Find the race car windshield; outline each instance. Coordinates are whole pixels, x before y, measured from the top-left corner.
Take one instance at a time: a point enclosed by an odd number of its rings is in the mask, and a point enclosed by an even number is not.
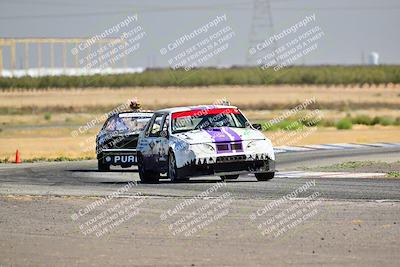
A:
[[[188,111],[173,113],[172,116],[172,132],[175,133],[190,131],[194,130],[211,128],[226,127],[245,128],[247,120],[245,118],[237,109],[230,108],[222,109],[212,109]]]
[[[150,118],[132,117],[116,117],[112,119],[110,119],[110,120],[105,128],[107,131],[132,132],[138,132],[142,130],[143,130]]]

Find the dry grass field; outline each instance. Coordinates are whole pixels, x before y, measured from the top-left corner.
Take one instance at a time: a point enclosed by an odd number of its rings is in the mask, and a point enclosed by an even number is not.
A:
[[[40,157],[53,158],[64,156],[73,158],[90,156],[94,158],[94,137],[101,125],[98,125],[83,136],[71,137],[71,132],[94,118],[98,117],[137,96],[144,108],[155,109],[183,105],[210,104],[222,99],[226,99],[243,109],[250,120],[267,120],[280,115],[288,109],[313,97],[317,104],[322,104],[322,110],[325,118],[338,120],[349,114],[354,115],[364,114],[370,116],[389,116],[395,118],[400,117],[400,85],[364,87],[329,86],[284,86],[227,86],[176,88],[172,87],[166,88],[148,87],[144,88],[100,89],[86,89],[64,90],[60,89],[40,90],[17,90],[0,93],[0,160],[8,159],[13,160],[16,148],[20,150],[23,159],[28,159]],[[319,128],[314,131],[308,131],[297,133],[266,132],[265,134],[272,139],[275,145],[296,145],[351,142],[363,143],[374,142],[400,142],[400,126],[360,126],[356,125],[352,130],[337,130],[333,127]],[[8,110],[22,111],[12,115]],[[321,108],[317,105],[311,108]]]
[[[12,162],[15,157],[15,152],[18,148],[23,160],[37,158],[46,158],[53,159],[59,157],[79,158],[84,157],[90,157],[95,158],[94,137],[97,129],[94,129],[86,135],[75,137],[70,137],[70,129],[51,129],[46,132],[42,129],[36,130],[16,132],[15,130],[11,131],[3,131],[0,135],[0,160],[7,159]],[[400,142],[400,127],[357,127],[352,130],[339,131],[334,128],[322,128],[315,131],[284,135],[277,132],[266,132],[265,135],[272,139],[274,145],[280,146],[285,145],[300,145],[330,143],[360,143],[383,142]]]
[[[392,108],[400,106],[400,85],[361,87],[329,86],[291,86],[284,85],[280,86],[220,86],[181,88],[173,87],[162,88],[156,87],[109,89],[105,88],[83,89],[70,89],[28,90],[0,92],[0,108],[20,108],[32,106],[49,108],[60,107],[72,107],[78,109],[86,107],[111,107],[124,103],[136,96],[146,108],[160,108],[200,104],[209,104],[222,99],[227,99],[233,104],[245,109],[264,109],[270,107],[289,107],[304,100],[315,97],[317,103],[333,108],[344,104],[352,105],[362,108],[371,108],[375,107],[382,108],[386,106]]]

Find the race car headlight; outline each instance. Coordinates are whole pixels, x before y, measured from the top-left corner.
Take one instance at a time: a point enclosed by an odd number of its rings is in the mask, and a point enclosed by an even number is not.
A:
[[[207,153],[211,153],[215,152],[215,150],[213,146],[208,144],[195,144],[197,145],[193,145],[195,149],[201,151],[199,152]]]
[[[203,144],[203,148],[209,151],[210,152],[215,152],[215,150],[213,146],[208,144]]]
[[[252,140],[254,141],[250,141],[247,145],[247,149],[251,149],[256,147],[266,142],[264,141],[266,140]]]

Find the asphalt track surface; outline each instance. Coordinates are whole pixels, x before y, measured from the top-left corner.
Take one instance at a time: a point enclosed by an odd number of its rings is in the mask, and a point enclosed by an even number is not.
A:
[[[103,196],[114,192],[125,185],[130,181],[136,181],[137,185],[122,195],[133,195],[139,192],[150,197],[191,197],[197,195],[206,190],[219,181],[219,177],[211,176],[198,177],[184,183],[172,183],[167,179],[161,179],[159,184],[140,184],[136,167],[125,169],[117,168],[107,172],[98,172],[96,161],[83,161],[77,162],[29,163],[16,165],[11,163],[0,166],[0,195],[44,195]],[[276,199],[290,193],[297,188],[310,181],[315,180],[315,186],[311,189],[320,193],[322,199],[333,200],[385,200],[396,201],[400,200],[400,184],[398,180],[385,178],[331,178],[281,177],[280,172],[295,170],[302,167],[313,167],[353,160],[370,160],[391,161],[400,160],[400,148],[368,148],[366,149],[332,150],[323,150],[277,154],[277,175],[273,180],[266,182],[257,182],[254,176],[243,175],[237,180],[229,181],[225,187],[219,189],[216,195],[226,192],[230,192],[238,199]],[[298,198],[306,197],[299,193]]]
[[[331,150],[285,153],[277,154],[277,177],[267,182],[257,182],[254,176],[243,175],[237,180],[229,182],[207,197],[194,202],[175,214],[165,213],[180,207],[185,202],[215,185],[220,179],[216,177],[198,177],[186,183],[171,183],[167,178],[158,184],[140,184],[136,168],[101,173],[96,170],[96,161],[23,164],[0,164],[0,266],[241,266],[399,266],[400,258],[400,184],[398,179],[353,177],[345,178],[308,177],[292,176],[288,178],[282,174],[300,167],[312,167],[352,160],[378,160],[387,162],[400,160],[399,148],[371,148],[369,149]],[[102,224],[108,217],[95,221],[96,217],[126,201],[133,203],[141,202],[137,215],[130,217],[101,237],[96,236],[98,230],[109,229],[110,224]],[[179,221],[196,211],[195,219],[201,219],[205,212],[212,212],[218,205],[208,206],[226,191],[231,195],[232,201],[218,202],[227,206],[227,213],[217,210],[216,215],[227,214],[199,228],[210,217],[187,229],[198,231],[187,237],[186,232],[172,233],[192,222]],[[122,198],[114,198],[97,207],[89,213],[74,219],[77,212],[103,198],[93,198],[85,196],[104,196],[115,192],[133,180],[138,184],[122,194]],[[265,214],[256,213],[269,205],[276,204],[278,199],[306,184],[310,184],[316,184]],[[309,203],[313,205],[309,210],[302,203],[305,197],[318,192],[318,199]],[[278,230],[262,235],[259,225],[267,227],[278,226]],[[292,209],[276,222],[269,222],[275,215]],[[84,232],[101,224],[103,225],[89,235]],[[310,212],[308,217],[300,216],[291,217],[299,212]],[[279,225],[288,219],[294,228],[287,229],[287,223]],[[141,193],[145,198],[129,197]],[[300,223],[293,226],[292,222],[300,219]],[[117,217],[112,224],[125,217]]]

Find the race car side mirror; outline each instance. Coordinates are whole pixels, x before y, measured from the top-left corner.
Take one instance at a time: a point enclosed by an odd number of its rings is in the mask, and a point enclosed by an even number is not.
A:
[[[168,138],[168,131],[164,130],[160,132],[160,136],[163,137]]]
[[[257,123],[256,124],[252,124],[252,127],[258,130],[262,130],[262,125]]]

